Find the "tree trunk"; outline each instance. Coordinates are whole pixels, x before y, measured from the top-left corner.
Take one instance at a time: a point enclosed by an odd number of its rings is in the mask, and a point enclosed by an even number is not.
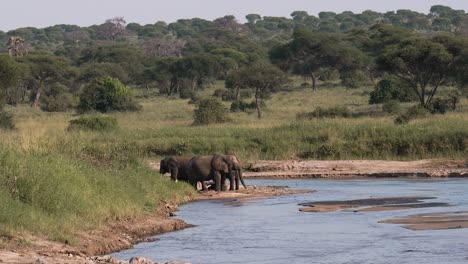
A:
[[[35,98],[32,104],[31,103],[31,107],[36,108],[38,105],[42,90],[42,81],[40,81],[39,86],[39,87],[36,92]]]
[[[258,88],[257,87],[255,95],[256,103],[257,115],[258,113],[258,119],[261,119],[261,113],[260,104],[261,100],[260,95],[261,90]]]
[[[236,102],[239,103],[240,101],[240,88],[238,87],[236,87]]]
[[[316,87],[317,81],[320,77],[320,75],[316,76],[313,72],[311,72],[312,86],[313,90],[316,90]]]

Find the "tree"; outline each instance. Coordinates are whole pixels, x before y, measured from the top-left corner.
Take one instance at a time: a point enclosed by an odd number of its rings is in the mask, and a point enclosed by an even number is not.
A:
[[[312,88],[316,90],[316,84],[322,73],[331,69],[350,70],[354,70],[362,65],[365,55],[359,49],[355,48],[335,34],[323,33],[314,33],[302,28],[296,28],[293,34],[293,40],[287,44],[276,47],[270,51],[270,58],[274,64],[278,65],[281,69],[286,71],[291,70],[293,73],[311,77],[312,83]]]
[[[388,47],[382,55],[378,59],[378,64],[381,69],[394,75],[406,83],[418,97],[422,107],[428,107],[435,95],[440,84],[447,80],[448,75],[450,74],[454,63],[454,57],[442,44],[434,42],[430,40],[419,38],[414,38],[402,42],[399,44]]]
[[[287,76],[279,69],[271,64],[263,62],[259,62],[243,68],[238,71],[230,73],[226,81],[226,88],[242,89],[255,88],[255,99],[258,118],[261,119],[261,108],[260,110],[261,101],[267,93],[272,92],[288,81]]]
[[[107,19],[104,24],[103,24],[98,27],[98,34],[101,38],[106,39],[113,41],[114,41],[120,36],[121,36],[125,35],[126,31],[126,22],[124,18],[122,17],[114,17],[116,18]]]
[[[6,45],[7,45],[7,47],[10,57],[15,57],[19,56],[20,57],[24,55],[28,54],[28,50],[24,39],[20,37],[10,37]]]
[[[262,19],[262,17],[258,14],[249,14],[244,18],[246,18],[249,24],[252,25],[256,23],[258,21]]]
[[[211,97],[207,98],[203,98],[197,105],[197,107],[194,111],[194,125],[206,125],[214,123],[223,123],[227,121],[228,117],[228,111],[218,99]]]
[[[196,88],[201,86],[204,82],[217,75],[219,71],[219,65],[214,57],[208,54],[200,54],[196,56],[188,57],[184,58],[177,61],[173,64],[170,70],[176,82],[180,93],[180,88],[189,88],[189,90],[193,92]],[[183,87],[183,81],[184,79],[189,81],[189,87]]]
[[[86,86],[82,93],[81,92],[78,108],[78,112],[83,113],[91,111],[107,112],[112,111],[136,111],[141,108],[133,99],[130,89],[125,86],[118,80],[110,77],[95,79],[90,85]]]
[[[2,55],[0,57],[0,111],[2,109],[5,94],[7,93],[7,89],[12,86],[16,85],[17,82],[21,74],[21,66],[8,56]]]
[[[31,107],[37,107],[44,87],[44,85],[48,85],[59,82],[64,79],[67,79],[67,75],[71,73],[69,61],[62,57],[55,56],[51,55],[29,55],[31,56],[23,57],[20,61],[28,67],[30,77],[35,80],[38,84],[35,91],[35,95]]]

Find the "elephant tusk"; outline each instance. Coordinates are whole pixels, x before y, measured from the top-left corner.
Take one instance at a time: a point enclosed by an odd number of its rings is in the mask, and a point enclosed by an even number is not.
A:
[[[178,181],[176,178],[175,182],[177,183]]]

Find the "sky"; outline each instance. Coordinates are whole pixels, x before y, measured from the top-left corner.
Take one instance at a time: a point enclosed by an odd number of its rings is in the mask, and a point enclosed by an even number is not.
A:
[[[468,12],[468,0],[335,0],[208,0],[85,0],[21,0],[20,4],[16,1],[6,1],[1,5],[0,18],[0,30],[5,31],[28,26],[41,28],[58,24],[70,24],[82,26],[87,26],[103,23],[106,19],[116,17],[124,17],[127,22],[135,22],[141,24],[153,24],[158,21],[174,22],[178,19],[197,17],[210,20],[227,15],[233,15],[241,22],[245,22],[245,15],[255,13],[264,16],[283,16],[289,18],[291,13],[298,10],[307,12],[312,15],[316,15],[322,11],[331,11],[339,13],[345,11],[351,11],[358,13],[368,9],[379,12],[394,11],[400,9],[408,9],[424,13],[428,13],[432,5],[445,5],[457,9],[462,9]]]

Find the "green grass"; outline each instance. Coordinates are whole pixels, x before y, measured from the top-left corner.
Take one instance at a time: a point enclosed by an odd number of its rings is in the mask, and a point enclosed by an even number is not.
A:
[[[320,88],[316,91],[309,88],[291,88],[273,95],[266,103],[262,120],[257,120],[255,111],[244,113],[232,113],[230,123],[197,127],[192,126],[194,105],[177,98],[160,96],[138,100],[144,109],[139,112],[108,114],[117,119],[120,129],[108,132],[66,131],[70,120],[78,118],[73,112],[61,113],[45,113],[26,106],[6,107],[15,114],[17,130],[0,133],[0,235],[12,235],[23,232],[44,235],[59,241],[73,241],[74,234],[78,231],[99,226],[110,220],[133,216],[156,209],[158,204],[169,199],[178,199],[194,191],[186,184],[174,183],[143,165],[146,160],[158,160],[165,155],[188,155],[222,153],[236,153],[246,165],[259,159],[286,159],[298,157],[312,159],[385,159],[402,160],[428,158],[465,158],[468,153],[468,99],[462,98],[457,112],[413,120],[408,125],[394,125],[395,116],[383,113],[380,105],[368,106],[367,101],[370,88],[346,89],[340,87]],[[318,107],[327,108],[345,105],[351,112],[360,114],[358,118],[334,119],[327,118],[304,121],[295,120],[298,112],[311,112]],[[209,96],[222,85],[218,82],[213,87],[202,91],[200,95]],[[408,108],[412,104],[403,104],[402,109]]]

